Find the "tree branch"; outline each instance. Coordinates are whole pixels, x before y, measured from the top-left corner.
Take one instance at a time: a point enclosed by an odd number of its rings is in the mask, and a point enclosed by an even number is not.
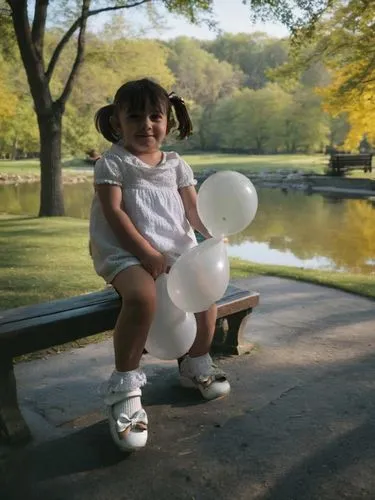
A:
[[[75,60],[65,86],[59,99],[57,99],[56,103],[59,107],[63,108],[72,90],[75,79],[76,79],[79,68],[83,60],[84,51],[85,47],[85,37],[86,31],[87,21],[89,10],[91,0],[83,0],[82,5],[82,13],[80,17],[80,28],[78,36],[77,45],[77,51]]]
[[[61,53],[63,49],[70,39],[74,33],[80,25],[82,18],[82,16],[76,20],[64,35],[56,47],[53,53],[48,66],[46,73],[47,81],[51,79],[52,75]],[[87,18],[104,12],[114,11],[126,8],[132,8],[138,6],[142,4],[148,3],[152,0],[138,0],[130,4],[112,7],[109,7],[88,11]]]
[[[36,0],[35,3],[34,18],[33,22],[31,35],[34,45],[40,56],[41,60],[43,60],[44,37],[48,5],[50,0]]]
[[[11,10],[14,28],[21,56],[24,66],[35,106],[39,113],[43,113],[49,106],[52,100],[45,78],[43,63],[39,53],[36,49],[32,39],[31,31],[27,11],[27,0],[7,0]]]

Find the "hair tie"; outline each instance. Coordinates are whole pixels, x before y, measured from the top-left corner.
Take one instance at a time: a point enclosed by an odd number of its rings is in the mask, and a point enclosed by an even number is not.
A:
[[[168,96],[171,102],[176,101],[182,103],[180,104],[185,104],[185,102],[183,98],[179,96],[174,92],[171,92]]]
[[[173,92],[171,92],[168,96],[170,102],[174,109],[175,115],[177,119],[178,123],[179,138],[182,139],[186,138],[192,134],[193,127],[186,106],[184,99]]]

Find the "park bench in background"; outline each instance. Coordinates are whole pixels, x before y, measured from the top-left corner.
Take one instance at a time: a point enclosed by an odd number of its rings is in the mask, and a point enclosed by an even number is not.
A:
[[[352,169],[356,169],[363,168],[364,172],[372,172],[372,154],[368,153],[356,154],[336,154],[331,154],[329,164],[330,169],[336,174],[339,175],[348,170]]]
[[[17,308],[0,312],[0,435],[8,441],[15,443],[30,440],[30,432],[18,406],[16,384],[13,368],[13,358],[47,348],[113,329],[120,309],[121,302],[117,293],[110,287],[102,291],[36,305]],[[224,354],[237,354],[250,348],[244,344],[240,329],[241,323],[258,303],[259,293],[246,291],[230,285],[222,299],[218,301],[218,316],[214,341],[212,348],[213,352]]]

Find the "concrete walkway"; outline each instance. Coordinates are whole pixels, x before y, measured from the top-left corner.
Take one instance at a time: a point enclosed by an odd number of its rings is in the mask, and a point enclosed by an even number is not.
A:
[[[194,391],[181,390],[177,384],[175,363],[162,362],[145,355],[143,362],[150,381],[144,392],[150,423],[149,445],[144,451],[128,456],[121,455],[111,442],[101,408],[99,389],[112,370],[113,356],[110,341],[16,366],[22,409],[35,437],[34,442],[23,449],[0,451],[0,499],[89,500],[109,499],[244,500],[375,499],[375,302],[336,290],[277,278],[261,277],[236,281],[236,286],[261,291],[261,303],[246,326],[246,337],[257,346],[251,354],[219,360],[232,382],[232,394],[224,400],[204,404]]]

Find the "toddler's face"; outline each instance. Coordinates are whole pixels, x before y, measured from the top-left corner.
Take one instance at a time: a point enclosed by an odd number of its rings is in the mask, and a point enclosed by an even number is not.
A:
[[[166,112],[160,109],[147,109],[143,111],[129,111],[125,109],[120,112],[118,120],[122,137],[126,148],[133,153],[152,153],[158,151],[167,133],[167,128],[168,122]]]

